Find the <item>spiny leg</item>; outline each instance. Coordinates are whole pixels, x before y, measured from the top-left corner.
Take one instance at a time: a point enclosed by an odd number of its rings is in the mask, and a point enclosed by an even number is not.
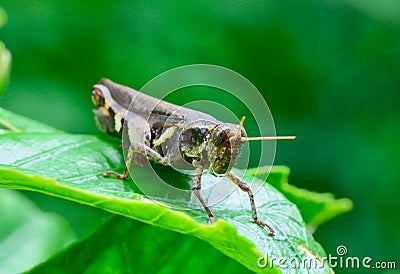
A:
[[[117,179],[125,180],[128,176],[129,174],[129,170],[132,160],[134,154],[139,154],[147,157],[152,159],[157,162],[163,165],[169,165],[167,160],[158,153],[149,147],[144,144],[138,142],[134,142],[129,146],[128,153],[126,159],[126,163],[124,173],[120,174],[114,171],[108,171],[103,173],[103,177],[107,177],[112,174],[116,176]]]
[[[207,224],[208,223],[212,223],[214,220],[214,216],[209,207],[208,207],[203,199],[200,194],[201,186],[201,178],[204,168],[204,166],[200,165],[195,169],[194,176],[192,179],[192,190],[195,194],[207,213],[209,217]]]
[[[262,227],[268,227],[271,236],[275,236],[275,232],[270,226],[263,222],[259,220],[257,215],[256,208],[254,200],[254,196],[252,191],[248,185],[244,182],[237,176],[231,172],[230,171],[227,175],[228,178],[234,183],[243,191],[247,193],[249,197],[252,211],[252,215],[254,222],[261,226]]]

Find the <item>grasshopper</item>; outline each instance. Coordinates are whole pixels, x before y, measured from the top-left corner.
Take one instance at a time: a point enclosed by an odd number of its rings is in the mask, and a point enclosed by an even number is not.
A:
[[[256,140],[286,140],[295,139],[295,136],[247,137],[243,124],[245,117],[241,119],[239,124],[224,123],[205,113],[182,107],[160,100],[122,85],[117,84],[107,79],[101,79],[98,84],[94,85],[92,95],[92,100],[97,107],[94,111],[96,123],[99,129],[111,135],[122,137],[122,125],[127,125],[130,143],[126,160],[125,170],[123,174],[119,174],[114,171],[106,171],[103,176],[115,175],[119,179],[127,179],[132,160],[140,164],[148,158],[163,165],[178,168],[195,169],[191,184],[192,190],[207,213],[209,223],[214,222],[214,215],[203,199],[200,193],[201,187],[201,177],[204,170],[208,169],[211,174],[217,176],[225,176],[249,196],[253,221],[262,227],[267,227],[271,236],[275,235],[274,229],[259,219],[257,213],[252,190],[242,179],[231,171],[239,156],[244,142]]]

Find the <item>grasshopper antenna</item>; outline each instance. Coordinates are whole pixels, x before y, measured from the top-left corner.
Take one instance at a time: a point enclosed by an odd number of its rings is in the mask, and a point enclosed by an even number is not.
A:
[[[244,141],[248,141],[265,140],[294,140],[298,137],[294,136],[266,136],[264,137],[242,137],[241,140]]]
[[[296,138],[296,136],[273,136],[255,137],[241,137],[241,129],[242,129],[245,118],[245,116],[243,116],[240,121],[237,133],[235,137],[235,138],[239,139],[244,142],[247,141],[254,141],[261,140],[259,141],[268,140],[295,140]]]
[[[235,136],[235,139],[242,140],[243,138],[241,136],[241,130],[242,130],[245,119],[245,116],[243,116],[240,121],[239,125],[238,130]]]

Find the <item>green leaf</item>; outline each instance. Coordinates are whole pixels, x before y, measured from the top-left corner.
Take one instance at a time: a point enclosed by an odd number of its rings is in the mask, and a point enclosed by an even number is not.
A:
[[[1,221],[0,232],[0,269],[5,273],[19,273],[28,269],[46,259],[56,251],[68,244],[74,239],[72,232],[65,220],[57,215],[41,212],[33,203],[18,192],[2,189],[0,192],[0,217]]]
[[[122,154],[116,141],[95,136],[65,134],[67,133],[40,133],[28,132],[22,133],[8,132],[0,135],[0,186],[10,188],[31,190],[89,205],[145,223],[180,233],[196,237],[210,244],[226,255],[242,264],[251,270],[261,273],[280,273],[276,265],[262,269],[256,263],[261,256],[266,255],[270,258],[319,258],[326,256],[323,249],[312,237],[301,217],[295,205],[288,201],[285,197],[269,184],[265,184],[255,196],[259,215],[262,220],[274,227],[276,233],[276,237],[269,236],[269,230],[261,228],[252,222],[248,196],[237,188],[228,198],[211,208],[218,220],[215,224],[209,225],[205,224],[207,219],[204,210],[197,208],[179,211],[171,209],[170,205],[184,209],[186,205],[172,199],[163,204],[149,199],[140,194],[130,180],[126,182],[101,176],[102,172],[109,170],[122,170],[124,166]],[[322,270],[291,269],[293,273],[328,273],[330,269],[326,267]],[[205,172],[202,178],[203,185],[212,185],[216,178]],[[190,178],[177,172],[174,176],[176,181],[180,181],[182,185],[187,184]],[[258,184],[263,184],[260,180],[247,175],[244,180]],[[173,172],[168,168],[160,168],[155,165],[161,174],[167,175]]]
[[[281,166],[276,166],[272,168],[271,173],[269,167],[261,167],[257,169],[248,169],[246,172],[251,175],[265,179],[265,175],[269,173],[268,177],[266,181],[278,190],[290,201],[297,205],[304,220],[309,227],[314,230],[322,224],[340,215],[350,211],[352,208],[352,201],[346,198],[336,199],[332,193],[322,193],[312,192],[305,189],[301,189],[289,184],[288,180],[290,171],[289,167]]]
[[[112,273],[135,273],[139,272],[156,273],[192,273],[195,267],[195,273],[203,273],[214,272],[217,268],[219,273],[249,273],[249,270],[197,238],[163,229],[155,226],[151,226],[122,217],[114,216],[109,222],[104,225],[93,234],[75,243],[65,250],[34,268],[30,273],[103,273],[108,269],[112,269]]]

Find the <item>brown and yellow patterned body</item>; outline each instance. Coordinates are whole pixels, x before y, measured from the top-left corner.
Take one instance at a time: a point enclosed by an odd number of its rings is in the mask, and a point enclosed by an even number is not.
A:
[[[242,126],[244,117],[239,125],[224,123],[205,113],[178,106],[147,95],[127,87],[114,83],[107,79],[101,79],[99,83],[93,87],[92,100],[97,107],[94,111],[97,125],[99,129],[109,134],[121,137],[123,132],[121,127],[125,126],[130,143],[124,174],[118,174],[113,171],[104,172],[104,177],[114,173],[118,179],[124,179],[128,178],[128,172],[132,159],[139,164],[146,160],[145,156],[161,164],[181,169],[195,169],[191,188],[205,209],[209,217],[209,222],[213,222],[214,216],[200,195],[202,173],[206,168],[214,175],[226,176],[239,187],[249,195],[254,221],[262,227],[267,226],[273,236],[275,231],[266,224],[258,219],[251,189],[237,176],[230,172],[239,157],[246,133]]]

